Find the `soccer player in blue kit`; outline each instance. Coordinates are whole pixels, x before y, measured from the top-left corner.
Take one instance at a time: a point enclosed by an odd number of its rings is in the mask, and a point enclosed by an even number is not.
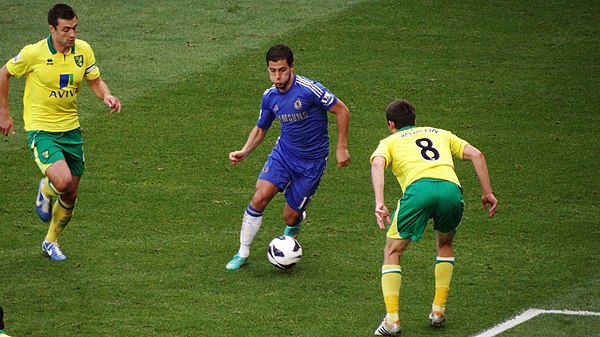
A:
[[[266,57],[269,77],[273,85],[263,93],[260,113],[256,125],[251,131],[243,148],[228,154],[232,166],[243,160],[261,143],[276,117],[281,125],[280,135],[272,151],[258,176],[254,194],[244,213],[241,227],[239,251],[225,267],[229,270],[236,270],[247,263],[251,245],[254,238],[261,226],[264,210],[276,194],[283,191],[286,202],[283,211],[283,219],[286,225],[284,235],[296,237],[300,230],[300,224],[306,215],[305,211],[318,186],[325,169],[329,150],[328,118],[327,111],[336,116],[338,134],[336,148],[336,156],[338,168],[349,165],[350,158],[347,146],[349,122],[349,110],[345,104],[320,83],[295,74],[293,52],[288,46],[279,44],[269,48]]]

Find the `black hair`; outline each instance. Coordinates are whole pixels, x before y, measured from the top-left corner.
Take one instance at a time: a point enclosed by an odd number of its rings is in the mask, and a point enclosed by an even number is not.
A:
[[[3,330],[4,328],[4,313],[2,308],[0,305],[0,330]]]
[[[48,24],[56,28],[58,25],[58,20],[63,19],[70,20],[76,18],[77,16],[73,9],[69,5],[60,3],[55,5],[49,10],[48,15]]]
[[[406,126],[414,126],[416,117],[415,111],[415,107],[413,103],[407,100],[399,99],[389,104],[386,109],[386,120],[394,122],[396,130]]]
[[[266,60],[267,66],[270,61],[274,62],[285,59],[290,67],[294,62],[293,52],[289,46],[282,44],[278,44],[273,46],[267,51],[266,56]]]

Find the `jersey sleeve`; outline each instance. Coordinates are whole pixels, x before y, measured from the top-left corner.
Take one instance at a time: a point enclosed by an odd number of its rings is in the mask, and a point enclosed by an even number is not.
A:
[[[256,125],[258,127],[262,129],[269,129],[272,124],[276,116],[273,111],[270,110],[268,103],[267,105],[268,96],[265,94],[262,99],[261,103],[261,107]]]
[[[96,59],[93,51],[90,45],[86,43],[84,45],[87,50],[86,49],[85,56],[85,79],[89,81],[97,78],[100,77],[100,71],[96,64]]]
[[[30,68],[31,52],[33,45],[28,45],[23,48],[15,57],[9,60],[6,64],[7,69],[11,75],[15,77],[20,78],[29,72],[30,72]]]
[[[370,159],[370,163],[372,164],[375,157],[380,156],[385,158],[386,162],[386,168],[388,167],[392,160],[390,153],[389,149],[390,151],[389,143],[384,139],[385,140],[381,140],[378,146],[371,156]]]
[[[324,86],[318,82],[314,82],[314,83],[320,90],[320,91],[315,92],[320,94],[316,95],[317,99],[318,97],[318,102],[315,102],[324,108],[327,111],[329,111],[337,101],[337,97],[330,91]]]
[[[463,153],[465,146],[469,144],[468,142],[458,137],[451,132],[448,131],[448,136],[450,147],[451,152],[453,157],[463,160]]]

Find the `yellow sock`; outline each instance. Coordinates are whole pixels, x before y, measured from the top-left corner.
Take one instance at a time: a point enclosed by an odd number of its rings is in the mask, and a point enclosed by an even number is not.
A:
[[[436,261],[435,272],[435,295],[432,306],[432,311],[436,311],[444,313],[448,297],[449,289],[452,277],[455,262],[453,257],[437,257]]]
[[[42,193],[47,197],[55,197],[63,193],[58,191],[57,191],[47,177],[44,178],[44,182],[42,185]]]
[[[382,289],[386,311],[386,322],[389,324],[399,320],[399,299],[401,283],[401,270],[400,265],[382,265]]]
[[[52,242],[56,242],[60,233],[61,233],[69,222],[72,216],[74,205],[70,205],[63,202],[59,197],[54,204],[52,212],[52,218],[46,237],[46,241]]]

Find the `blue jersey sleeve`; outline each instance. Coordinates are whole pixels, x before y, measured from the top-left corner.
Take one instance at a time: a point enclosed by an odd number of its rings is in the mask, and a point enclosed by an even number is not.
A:
[[[273,122],[276,117],[275,113],[270,109],[268,102],[268,97],[266,93],[262,98],[261,107],[256,125],[256,126],[262,129],[269,129]]]
[[[333,105],[337,102],[337,97],[323,85],[317,81],[310,80],[304,77],[298,76],[298,82],[303,84],[304,87],[309,90],[313,94],[306,95],[311,99],[311,103],[322,108],[325,111],[329,111]]]
[[[337,97],[326,88],[318,82],[315,82],[316,85],[321,88],[322,92],[322,96],[321,94],[317,103],[319,105],[326,111],[329,111],[333,105],[337,102]]]

